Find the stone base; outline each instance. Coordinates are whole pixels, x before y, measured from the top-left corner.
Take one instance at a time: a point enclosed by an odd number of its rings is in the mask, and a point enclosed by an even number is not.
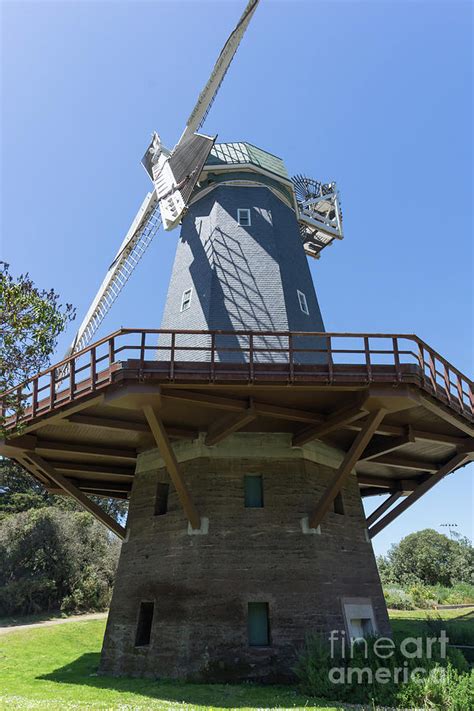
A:
[[[130,504],[127,539],[123,544],[101,658],[100,673],[213,681],[250,679],[268,681],[291,679],[292,667],[308,633],[328,634],[331,629],[351,632],[350,610],[359,610],[358,615],[371,617],[371,626],[382,635],[391,631],[371,543],[367,541],[365,519],[356,478],[352,474],[342,493],[344,513],[329,512],[317,532],[303,523],[324,490],[343,454],[320,443],[292,449],[288,434],[235,434],[219,445],[207,448],[201,440],[175,445],[175,451],[197,509],[206,520],[192,536],[174,490],[170,485],[167,514],[154,515],[157,482],[168,482],[168,475],[156,449],[139,456]],[[248,605],[253,602],[267,603],[270,633],[268,646],[249,646]],[[244,475],[262,475],[264,508],[244,507]],[[141,603],[154,603],[149,643],[136,647],[140,608]]]

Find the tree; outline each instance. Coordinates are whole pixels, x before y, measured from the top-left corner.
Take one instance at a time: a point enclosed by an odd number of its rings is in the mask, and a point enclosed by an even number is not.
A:
[[[419,581],[427,585],[437,585],[450,586],[457,582],[474,582],[474,550],[469,539],[459,537],[456,541],[432,529],[426,529],[411,534],[402,539],[398,544],[392,546],[386,557],[378,560],[379,568],[383,582],[394,582],[402,584]]]
[[[60,304],[59,295],[53,290],[42,290],[36,287],[28,274],[21,275],[16,279],[9,273],[9,265],[0,261],[0,393],[6,391],[21,383],[48,366],[50,357],[56,348],[58,336],[75,317],[75,310],[71,304]],[[13,393],[4,403],[10,410],[16,411],[22,405]]]
[[[87,513],[61,511],[54,507],[45,507],[6,516],[0,528],[0,616],[37,613],[50,610],[83,611],[94,609],[105,609],[109,603],[120,547],[119,541]]]
[[[48,507],[52,506],[63,511],[83,511],[80,506],[72,497],[52,495],[48,493],[41,483],[37,482],[31,475],[27,473],[16,463],[7,459],[0,459],[0,522],[6,515],[26,511],[32,509]],[[123,500],[91,496],[90,498],[100,505],[103,510],[120,522],[126,515],[128,508],[128,502]]]

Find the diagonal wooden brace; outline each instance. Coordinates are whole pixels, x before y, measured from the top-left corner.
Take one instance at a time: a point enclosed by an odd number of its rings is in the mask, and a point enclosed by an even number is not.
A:
[[[176,490],[178,497],[186,515],[193,529],[199,529],[201,525],[201,520],[198,512],[192,499],[181,472],[180,467],[175,455],[161,418],[157,415],[151,405],[145,405],[143,410],[151,431],[154,437],[157,446],[164,461],[171,480]]]
[[[437,472],[433,474],[417,486],[418,487],[393,509],[381,520],[373,525],[369,530],[369,536],[372,538],[414,503],[423,495],[448,474],[468,461],[473,457],[464,452],[458,453],[442,466]]]
[[[42,457],[32,452],[28,452],[26,456],[26,461],[23,461],[23,457],[19,457],[18,461],[28,470],[32,470],[31,462],[34,468],[39,470],[51,480],[60,488],[72,497],[84,508],[116,535],[123,540],[126,534],[126,529],[105,512],[101,507],[94,502],[54,468],[50,463],[45,461]]]
[[[387,412],[385,409],[379,409],[371,414],[367,419],[363,428],[358,434],[340,466],[332,478],[326,490],[309,518],[309,524],[310,528],[317,528],[332,505],[335,498],[340,491],[369,442]]]
[[[362,398],[357,402],[350,406],[345,406],[328,417],[323,423],[313,426],[304,428],[293,436],[292,445],[294,447],[301,446],[313,440],[328,434],[333,431],[359,420],[367,415],[367,410],[363,408],[364,399]]]
[[[374,510],[372,514],[367,517],[367,526],[371,526],[377,520],[403,495],[402,491],[398,490],[390,494],[384,502],[378,507]]]
[[[256,418],[257,414],[251,402],[249,406],[245,411],[237,413],[233,413],[216,421],[209,427],[205,442],[206,446],[211,446],[217,444],[231,434],[242,429]]]

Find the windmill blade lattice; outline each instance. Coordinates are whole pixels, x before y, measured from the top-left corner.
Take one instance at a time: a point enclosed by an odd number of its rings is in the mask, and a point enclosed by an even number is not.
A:
[[[82,349],[89,343],[123,288],[160,227],[161,223],[159,204],[155,193],[148,193],[139,210],[109,269],[103,282],[83,321],[67,354],[69,355]]]

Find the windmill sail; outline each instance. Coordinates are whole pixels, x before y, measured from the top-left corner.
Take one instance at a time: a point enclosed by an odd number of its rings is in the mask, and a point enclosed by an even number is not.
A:
[[[159,152],[156,148],[160,143],[156,132],[142,162],[144,166],[151,175],[154,183],[157,197],[160,203],[161,216],[165,230],[170,230],[177,226],[183,215],[192,192],[198,180],[203,167],[214,144],[215,138],[199,134],[194,134],[188,139],[179,143],[169,157],[162,150]]]
[[[75,337],[66,355],[67,356],[84,348],[90,341],[130,276],[136,265],[142,256],[160,227],[161,221],[159,211],[159,205],[155,193],[148,193],[132,223],[113,261],[110,266],[97,294],[79,328]]]
[[[208,114],[218,92],[223,80],[258,4],[259,0],[250,0],[247,5],[239,21],[227,40],[219,56],[207,83],[202,91],[194,108],[190,115],[185,128],[178,145],[191,137],[193,133],[201,128]]]
[[[66,356],[83,348],[89,343],[163,221],[165,229],[170,230],[178,225],[186,209],[189,198],[198,180],[203,167],[214,144],[215,138],[195,133],[203,124],[243,36],[260,0],[250,0],[247,5],[237,25],[224,45],[209,79],[200,95],[179,141],[172,152],[163,146],[157,133],[153,134],[152,140],[142,160],[144,166],[154,184],[155,191],[147,195],[122,244],[68,351]]]

